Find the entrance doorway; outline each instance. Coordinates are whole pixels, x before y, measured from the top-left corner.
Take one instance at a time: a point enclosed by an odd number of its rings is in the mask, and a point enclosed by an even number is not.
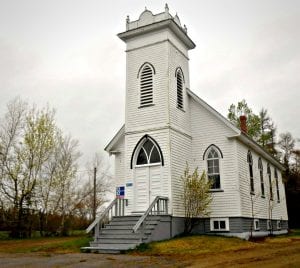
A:
[[[147,136],[141,140],[139,144],[136,148],[136,154],[134,160],[135,161],[134,166],[134,213],[142,213],[146,211],[151,203],[155,198],[157,196],[161,195],[161,188],[162,166],[163,163],[162,156],[160,149],[158,145],[153,139]]]

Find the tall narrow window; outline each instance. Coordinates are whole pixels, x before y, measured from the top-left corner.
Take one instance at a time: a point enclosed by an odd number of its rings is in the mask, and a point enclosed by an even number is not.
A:
[[[140,104],[141,106],[145,106],[153,104],[153,72],[152,68],[148,65],[146,64],[143,68],[141,72],[140,81]]]
[[[259,158],[258,161],[258,167],[260,175],[261,191],[261,196],[264,197],[265,197],[264,181],[263,174],[263,167],[261,158]]]
[[[253,194],[254,194],[254,185],[253,170],[253,162],[252,155],[250,151],[248,151],[247,156],[247,160],[249,167],[250,183],[250,193]]]
[[[180,69],[179,69],[176,74],[177,82],[177,107],[181,109],[183,109],[183,77]]]
[[[207,158],[207,162],[208,172],[207,170],[208,179],[212,181],[212,189],[220,189],[220,171],[219,158],[220,158],[217,150],[213,147],[211,147],[208,153]]]
[[[267,172],[269,179],[269,186],[270,196],[270,200],[273,200],[273,193],[272,184],[271,171],[269,163],[267,166]]]
[[[278,175],[277,170],[275,167],[274,174],[276,185],[277,199],[278,204],[280,201],[280,194],[279,190]]]

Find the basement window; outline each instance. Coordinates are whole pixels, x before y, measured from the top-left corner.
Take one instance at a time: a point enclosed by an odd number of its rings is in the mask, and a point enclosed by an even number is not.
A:
[[[254,219],[254,230],[257,231],[260,229],[259,224],[259,219]]]
[[[277,230],[281,230],[282,227],[281,220],[278,220],[277,223]]]
[[[217,218],[219,219],[214,218],[210,220],[210,227],[211,231],[229,231],[229,219],[227,218]]]

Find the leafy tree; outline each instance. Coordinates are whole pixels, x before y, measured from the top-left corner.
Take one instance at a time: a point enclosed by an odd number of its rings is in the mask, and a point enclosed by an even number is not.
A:
[[[182,197],[184,206],[185,216],[185,224],[184,233],[190,233],[198,223],[199,225],[200,217],[208,216],[209,214],[208,208],[212,200],[212,197],[210,191],[212,185],[212,181],[208,180],[204,171],[201,176],[198,172],[198,168],[197,167],[191,175],[189,169],[188,164],[187,164],[183,176],[181,177],[183,182],[183,195]]]
[[[253,113],[251,108],[248,105],[244,99],[242,101],[238,102],[238,104],[237,105],[231,104],[230,108],[228,109],[228,113],[227,117],[233,124],[239,128],[240,128],[240,116],[244,114],[247,118],[247,123],[248,135],[253,138],[253,139],[258,140],[260,132],[261,124],[261,122],[259,116]]]
[[[77,142],[69,137],[63,137],[62,133],[55,124],[54,111],[48,108],[38,109],[34,107],[31,108],[24,102],[18,98],[10,102],[7,106],[7,111],[0,125],[0,196],[8,209],[12,211],[11,216],[10,228],[12,237],[30,237],[33,223],[34,215],[36,211],[40,211],[40,231],[43,236],[44,227],[47,227],[47,218],[50,212],[59,215],[61,219],[61,230],[63,230],[65,214],[69,211],[72,195],[71,187],[73,187],[77,169],[76,162],[79,156],[77,149]]]
[[[271,118],[268,114],[268,113],[267,109],[262,108],[259,113],[260,123],[261,128],[260,131],[259,137],[257,141],[261,146],[265,148],[268,152],[274,156],[277,156],[277,151],[275,148],[276,143],[275,142],[276,128]]]
[[[288,179],[290,172],[290,159],[295,146],[295,140],[290,132],[285,132],[287,133],[281,133],[280,136],[278,143],[279,148],[282,150],[282,161],[286,169],[285,172],[285,180],[288,181]]]

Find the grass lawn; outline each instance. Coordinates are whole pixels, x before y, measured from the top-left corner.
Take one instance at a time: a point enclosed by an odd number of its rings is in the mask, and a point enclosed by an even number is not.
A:
[[[229,251],[242,251],[259,248],[260,247],[265,247],[271,246],[275,244],[284,244],[292,242],[294,240],[300,241],[300,230],[292,230],[289,234],[285,235],[272,237],[268,237],[260,239],[255,242],[247,241],[240,239],[231,237],[227,237],[204,235],[196,235],[176,238],[164,241],[157,242],[153,242],[148,244],[144,244],[140,245],[137,249],[130,251],[132,254],[145,255],[165,255],[167,256],[172,255],[176,256],[185,255],[196,256],[194,255],[208,254],[225,253]]]
[[[75,236],[63,237],[43,237],[27,239],[18,239],[0,240],[0,253],[24,253],[37,252],[60,253],[76,253],[80,252],[80,247],[87,246],[91,238],[84,235],[73,235]]]

